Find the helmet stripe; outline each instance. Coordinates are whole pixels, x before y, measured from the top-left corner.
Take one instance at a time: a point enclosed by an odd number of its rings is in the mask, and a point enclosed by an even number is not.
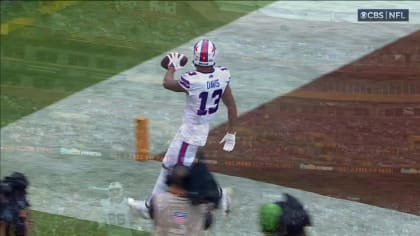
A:
[[[206,39],[204,39],[202,43],[200,58],[200,61],[204,62],[208,62],[208,40]]]

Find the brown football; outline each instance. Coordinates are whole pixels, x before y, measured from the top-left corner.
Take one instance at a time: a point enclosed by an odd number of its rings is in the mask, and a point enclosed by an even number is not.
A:
[[[168,67],[169,62],[169,58],[167,54],[161,61],[161,66],[165,69],[169,68]],[[180,61],[180,65],[183,66],[185,66],[187,64],[188,60],[188,58],[184,55],[183,54]]]

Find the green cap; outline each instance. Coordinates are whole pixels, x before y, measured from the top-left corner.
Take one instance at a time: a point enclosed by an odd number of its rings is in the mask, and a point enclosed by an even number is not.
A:
[[[280,206],[274,203],[266,203],[261,206],[260,211],[260,223],[261,229],[263,232],[270,233],[275,233],[278,229],[279,220],[283,212]]]

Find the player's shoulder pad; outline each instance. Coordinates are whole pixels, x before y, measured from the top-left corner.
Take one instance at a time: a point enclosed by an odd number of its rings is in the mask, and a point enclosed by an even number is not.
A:
[[[183,74],[182,73],[182,77],[186,78],[193,77],[197,75],[197,72],[195,71],[189,71],[187,72]]]
[[[228,68],[227,67],[219,66],[217,67],[215,67],[223,73],[230,75],[230,72]]]
[[[220,66],[217,67],[222,71],[228,71],[230,70],[226,67]]]
[[[216,67],[219,71],[220,69],[221,75],[222,73],[225,77],[226,76],[228,84],[231,79],[231,75],[229,69],[227,67],[219,66],[217,67]]]
[[[183,78],[187,80],[192,80],[196,78],[198,78],[198,73],[195,71],[190,71],[183,73],[181,76],[181,78]]]
[[[192,86],[200,81],[198,74],[196,71],[190,71],[181,75],[179,82],[185,87],[189,89]]]

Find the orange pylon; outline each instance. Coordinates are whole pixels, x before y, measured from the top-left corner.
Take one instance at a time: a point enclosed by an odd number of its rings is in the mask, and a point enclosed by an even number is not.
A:
[[[136,152],[135,159],[138,161],[144,161],[149,160],[150,153],[149,146],[149,137],[148,126],[148,122],[147,118],[143,117],[137,117],[136,120]]]

